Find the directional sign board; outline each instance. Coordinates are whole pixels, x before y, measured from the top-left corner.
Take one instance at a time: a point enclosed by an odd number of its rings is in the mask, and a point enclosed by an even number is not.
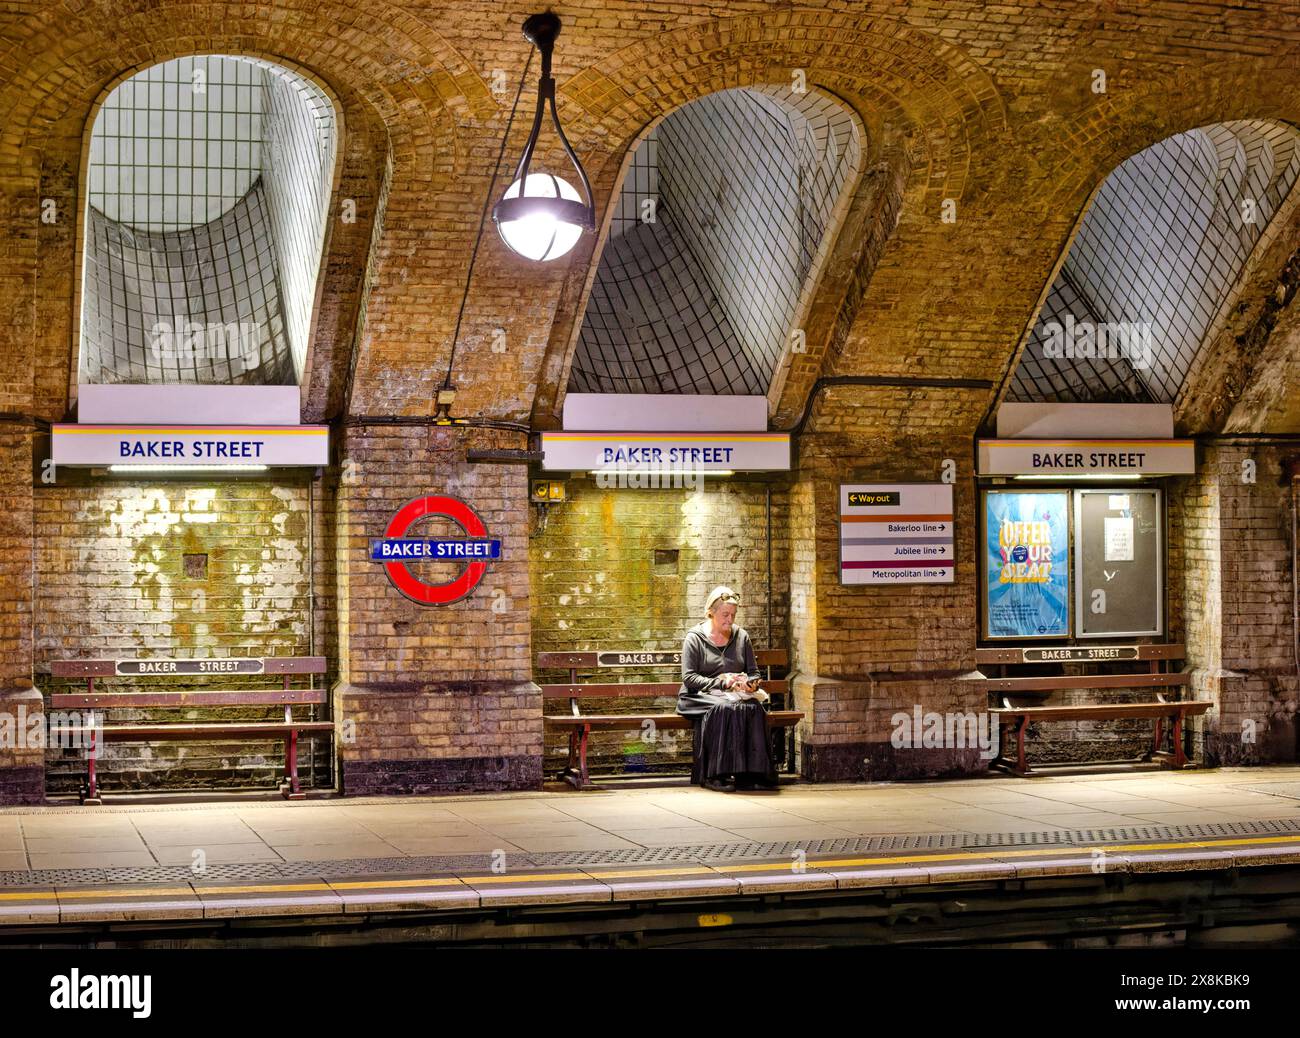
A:
[[[841,585],[865,585],[928,583],[953,583],[955,563],[952,484],[873,484],[840,486],[840,569]]]

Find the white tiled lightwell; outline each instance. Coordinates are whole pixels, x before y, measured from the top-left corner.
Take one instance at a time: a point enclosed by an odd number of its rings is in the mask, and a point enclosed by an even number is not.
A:
[[[276,64],[242,57],[196,55],[156,65],[117,85],[96,114],[90,145],[82,291],[79,381],[85,383],[295,385],[305,365],[336,152],[336,119],[333,105],[317,85]]]
[[[863,146],[860,124],[850,109],[821,93],[793,94],[786,88],[734,88],[703,97],[672,112],[639,143],[625,176],[588,302],[570,374],[569,391],[581,393],[765,394],[789,348],[861,167]]]
[[[1081,221],[1014,374],[1007,399],[1026,402],[1176,402],[1219,310],[1227,303],[1250,254],[1300,174],[1300,133],[1288,126],[1253,119],[1211,125],[1172,136],[1132,156],[1108,175]],[[1105,327],[1107,340],[1099,345],[1096,329]],[[1132,346],[1125,346],[1124,333],[1132,336]]]

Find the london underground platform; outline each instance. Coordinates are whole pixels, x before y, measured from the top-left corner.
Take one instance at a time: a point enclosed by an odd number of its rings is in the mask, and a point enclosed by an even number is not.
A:
[[[1274,767],[1190,772],[1077,773],[1049,777],[869,785],[787,785],[777,794],[723,796],[687,786],[626,787],[599,793],[560,791],[430,798],[324,798],[303,803],[229,797],[225,802],[137,801],[91,809],[54,805],[0,810],[0,945],[340,944],[385,941],[510,945],[703,944],[890,944],[1024,946],[1292,944],[1300,931],[1300,767]]]

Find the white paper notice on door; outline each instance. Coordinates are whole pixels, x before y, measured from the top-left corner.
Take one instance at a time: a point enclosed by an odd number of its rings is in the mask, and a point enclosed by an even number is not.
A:
[[[1106,562],[1133,561],[1134,526],[1132,517],[1104,517],[1104,558]]]

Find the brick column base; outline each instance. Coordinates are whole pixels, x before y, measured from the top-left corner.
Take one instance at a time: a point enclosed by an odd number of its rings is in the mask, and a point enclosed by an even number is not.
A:
[[[534,683],[489,681],[366,686],[341,683],[333,691],[340,789],[346,795],[427,794],[541,789],[543,770],[541,689]]]
[[[40,692],[34,688],[0,691],[0,805],[42,804],[45,800],[45,735],[44,702]],[[28,738],[34,731],[38,738]]]
[[[978,683],[956,673],[925,677],[885,676],[869,681],[849,681],[799,674],[794,680],[795,702],[806,715],[797,732],[801,776],[811,782],[875,781],[959,776],[984,772],[996,749],[997,730],[986,704],[987,697]]]
[[[1199,738],[1194,737],[1194,751],[1203,752],[1204,763],[1211,766],[1245,766],[1295,762],[1300,756],[1300,725],[1294,707],[1300,696],[1300,676],[1293,671],[1257,670],[1246,672],[1197,668],[1193,673],[1193,693],[1196,698],[1213,698],[1219,706],[1205,715]],[[1190,722],[1195,733],[1197,722]]]

